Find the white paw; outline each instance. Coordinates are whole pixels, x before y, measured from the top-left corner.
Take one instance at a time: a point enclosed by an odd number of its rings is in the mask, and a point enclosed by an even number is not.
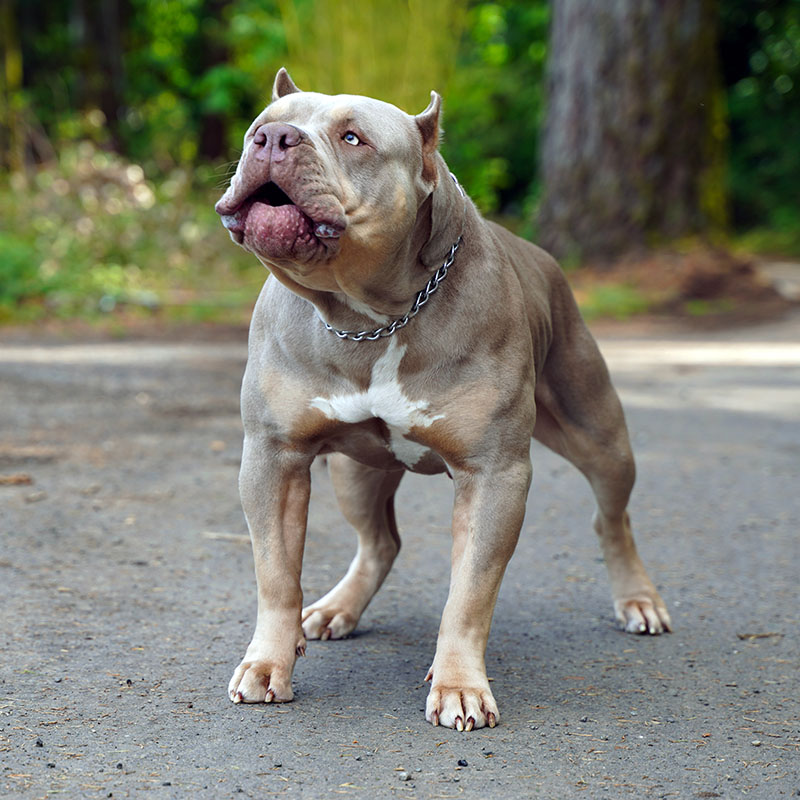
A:
[[[304,609],[302,613],[302,629],[306,638],[323,640],[344,638],[355,629],[358,619],[344,610],[332,606],[315,604]]]
[[[291,668],[282,667],[267,660],[245,661],[237,667],[229,684],[228,691],[229,697],[234,703],[287,702],[292,700],[293,696],[291,684]]]
[[[665,605],[657,593],[640,594],[616,599],[614,603],[615,615],[617,620],[627,633],[658,635],[673,630],[670,617]]]
[[[432,668],[425,679],[433,681],[426,703],[426,719],[435,726],[440,725],[462,731],[468,731],[484,727],[495,727],[499,719],[499,711],[485,676],[471,680],[466,678],[461,682],[457,674],[443,680],[436,680]]]
[[[280,650],[264,646],[263,640],[251,642],[243,660],[235,670],[228,687],[229,698],[235,703],[286,702],[293,700],[292,675],[297,656],[305,655],[306,642],[299,631],[294,646],[284,641]]]

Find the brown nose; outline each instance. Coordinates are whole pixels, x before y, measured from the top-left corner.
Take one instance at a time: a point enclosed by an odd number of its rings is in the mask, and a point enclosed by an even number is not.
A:
[[[297,128],[289,124],[277,122],[271,122],[260,126],[256,131],[251,145],[254,149],[253,156],[260,160],[281,161],[289,149],[298,145],[305,139],[304,134]]]

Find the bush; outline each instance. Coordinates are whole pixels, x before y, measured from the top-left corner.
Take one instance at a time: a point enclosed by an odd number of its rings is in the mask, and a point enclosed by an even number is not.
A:
[[[62,150],[58,164],[39,171],[28,186],[19,174],[0,182],[0,214],[6,230],[0,234],[0,321],[58,316],[95,316],[122,306],[149,310],[178,308],[195,303],[223,307],[254,296],[267,272],[253,257],[232,246],[212,207],[220,191],[213,186],[213,176],[207,173],[198,180],[184,170],[174,170],[158,183],[146,180],[142,168],[85,142]]]

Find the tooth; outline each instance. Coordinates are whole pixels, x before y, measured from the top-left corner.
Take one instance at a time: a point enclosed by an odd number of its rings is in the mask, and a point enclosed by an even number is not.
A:
[[[318,223],[315,228],[315,236],[322,238],[339,238],[339,232],[333,227],[324,223]]]

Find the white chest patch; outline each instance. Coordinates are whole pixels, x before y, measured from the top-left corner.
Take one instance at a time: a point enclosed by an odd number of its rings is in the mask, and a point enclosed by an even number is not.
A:
[[[376,418],[383,420],[389,429],[391,449],[396,458],[409,467],[414,467],[427,451],[425,447],[406,438],[412,427],[427,427],[445,415],[430,415],[425,412],[430,404],[423,400],[412,401],[405,394],[399,380],[399,367],[406,350],[406,345],[400,345],[393,338],[384,354],[374,364],[369,387],[364,391],[335,395],[328,398],[315,396],[309,405],[322,411],[328,418],[350,423],[356,423]]]

